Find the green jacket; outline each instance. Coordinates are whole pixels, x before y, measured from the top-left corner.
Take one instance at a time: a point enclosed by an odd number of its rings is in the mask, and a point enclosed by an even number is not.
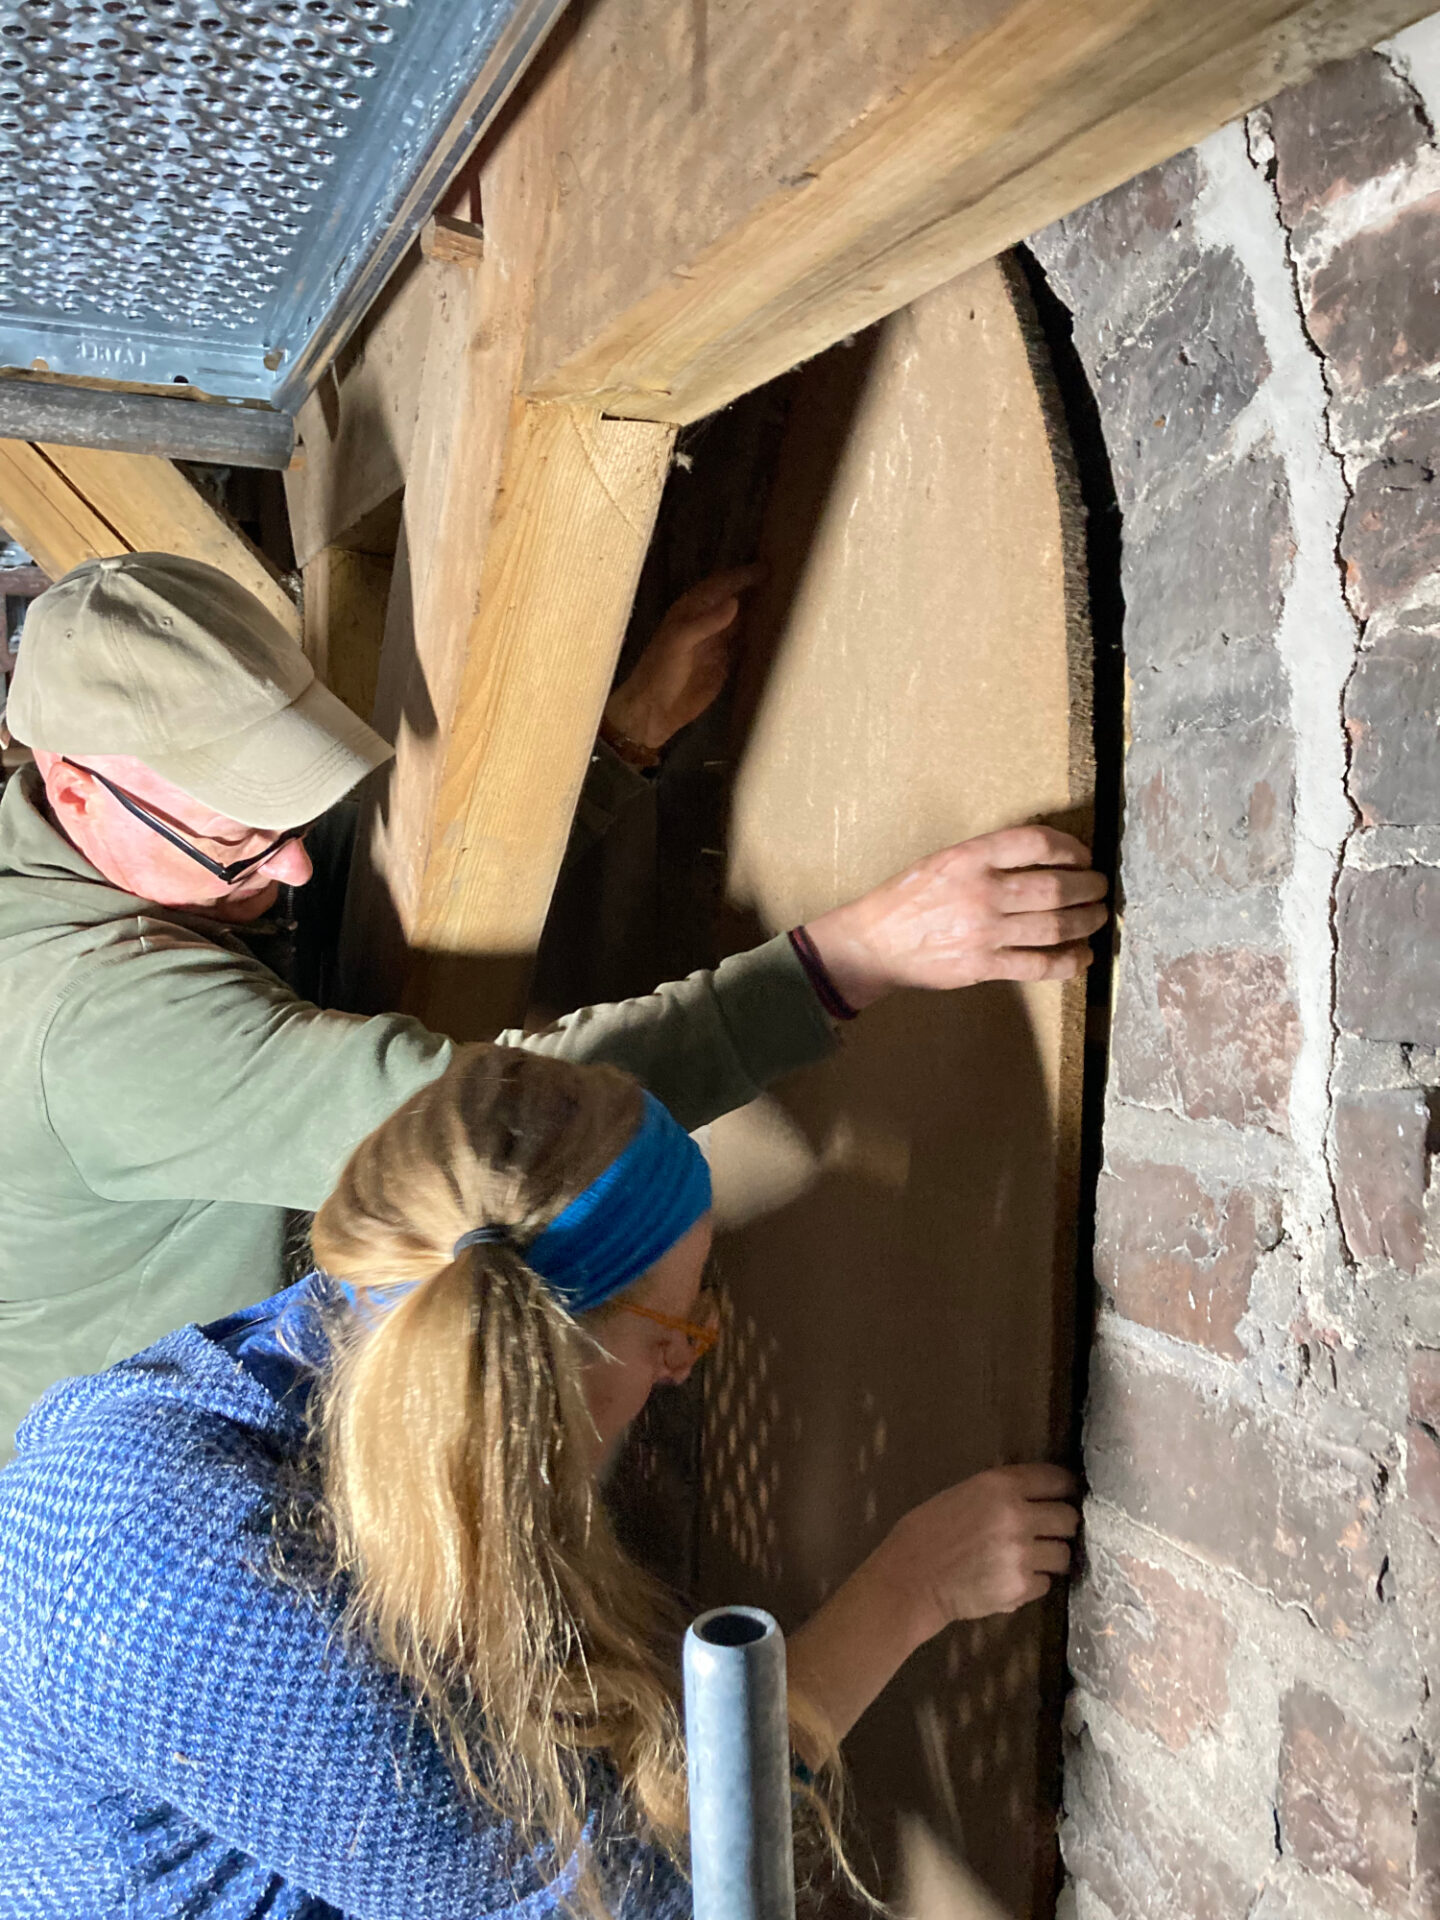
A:
[[[108,883],[46,819],[34,768],[11,780],[0,803],[0,1100],[4,1145],[0,1191],[0,1459],[27,1407],[58,1377],[100,1369],[188,1321],[206,1322],[281,1287],[287,1210],[316,1210],[356,1144],[402,1101],[445,1069],[453,1044],[409,1017],[344,1015],[303,1001],[218,921],[138,900]],[[835,1045],[828,1019],[783,938],[637,1000],[582,1010],[541,1035],[501,1034],[500,1040],[577,1060],[607,1060],[634,1072],[691,1129],[751,1099],[774,1077],[824,1056]]]

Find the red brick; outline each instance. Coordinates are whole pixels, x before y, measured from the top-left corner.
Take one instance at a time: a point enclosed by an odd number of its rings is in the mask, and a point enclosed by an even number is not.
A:
[[[1126,1556],[1091,1551],[1084,1579],[1072,1597],[1070,1663],[1076,1675],[1091,1693],[1176,1752],[1184,1749],[1198,1733],[1213,1732],[1229,1710],[1228,1663],[1234,1644],[1233,1633],[1219,1603],[1158,1568]]]
[[[1279,1243],[1280,1229],[1277,1196],[1224,1185],[1208,1191],[1191,1172],[1178,1167],[1119,1160],[1102,1174],[1097,1197],[1096,1273],[1121,1315],[1234,1359],[1244,1355],[1235,1331],[1247,1308],[1258,1253]]]
[[[1353,1880],[1387,1911],[1397,1911],[1407,1900],[1413,1877],[1415,1765],[1413,1757],[1388,1747],[1347,1717],[1334,1701],[1305,1684],[1291,1690],[1283,1702],[1279,1808],[1282,1847],[1317,1874],[1341,1873]]]
[[[1336,1189],[1342,1229],[1351,1254],[1360,1260],[1388,1260],[1404,1272],[1415,1272],[1425,1253],[1424,1203],[1427,1169],[1428,1106],[1422,1093],[1399,1090],[1346,1096],[1336,1102],[1333,1119]]]
[[[1194,1118],[1222,1120],[1235,1127],[1256,1124],[1284,1133],[1291,1078],[1300,1037],[1299,1020],[1288,988],[1284,960],[1277,955],[1243,948],[1191,952],[1167,964],[1157,979],[1157,997],[1169,1037],[1185,1112]]]
[[[1305,292],[1309,330],[1328,362],[1327,374],[1339,394],[1352,394],[1396,376],[1431,367],[1440,359],[1440,195],[1434,195],[1399,212],[1381,226],[1365,229],[1338,247],[1312,278]]]
[[[1364,824],[1440,825],[1440,628],[1433,614],[1411,616],[1362,652],[1346,692],[1345,718],[1352,745],[1348,785]]]
[[[1101,1341],[1092,1364],[1086,1459],[1092,1491],[1146,1525],[1286,1602],[1302,1605],[1316,1622],[1342,1639],[1358,1635],[1372,1626],[1379,1606],[1376,1584],[1385,1557],[1377,1539],[1380,1473],[1373,1459],[1262,1417],[1247,1406],[1211,1396],[1189,1381],[1152,1370]]]
[[[1276,187],[1285,219],[1292,224],[1307,211],[1338,197],[1413,157],[1426,142],[1426,129],[1412,89],[1383,56],[1368,51],[1353,59],[1324,66],[1308,83],[1277,96],[1268,107],[1276,155]]]
[[[1410,1355],[1408,1374],[1410,1419],[1407,1429],[1407,1456],[1406,1487],[1411,1508],[1423,1525],[1440,1538],[1440,1351],[1419,1348]]]
[[[1346,870],[1340,875],[1336,899],[1337,956],[1336,1013],[1342,1029],[1369,1039],[1440,1047],[1440,872],[1425,867],[1389,867],[1365,871]]]
[[[1342,523],[1340,547],[1350,601],[1361,618],[1368,618],[1378,609],[1405,601],[1420,582],[1440,568],[1440,420],[1425,414],[1399,424],[1386,441],[1380,455],[1359,471]]]

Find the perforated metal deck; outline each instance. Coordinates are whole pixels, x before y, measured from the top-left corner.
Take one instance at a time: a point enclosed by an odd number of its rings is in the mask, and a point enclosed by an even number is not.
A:
[[[62,0],[0,0],[0,365],[135,382],[187,381],[212,393],[295,405],[391,270],[474,137],[494,112],[563,5],[563,0]]]

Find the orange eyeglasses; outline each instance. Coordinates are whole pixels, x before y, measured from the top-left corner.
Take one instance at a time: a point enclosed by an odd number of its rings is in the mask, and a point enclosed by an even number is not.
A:
[[[703,1296],[703,1302],[711,1308],[711,1318],[705,1323],[696,1323],[665,1314],[659,1311],[623,1300],[616,1303],[621,1310],[641,1317],[669,1331],[683,1335],[690,1345],[694,1358],[698,1360],[712,1350],[721,1335],[718,1320],[718,1301],[712,1296]]]

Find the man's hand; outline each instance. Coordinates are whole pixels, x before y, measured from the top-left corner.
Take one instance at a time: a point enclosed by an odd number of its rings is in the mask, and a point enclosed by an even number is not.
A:
[[[807,922],[807,931],[835,987],[857,1011],[897,987],[954,988],[989,980],[1031,981],[1075,978],[1091,964],[1089,938],[1106,922],[1106,879],[1091,869],[1089,851],[1074,837],[1040,825],[998,830],[930,855],[855,901]]]
[[[677,732],[704,713],[722,689],[732,663],[741,593],[762,579],[765,568],[758,563],[717,572],[698,583],[675,602],[626,680],[611,693],[604,714],[612,728],[644,748],[657,752]]]

